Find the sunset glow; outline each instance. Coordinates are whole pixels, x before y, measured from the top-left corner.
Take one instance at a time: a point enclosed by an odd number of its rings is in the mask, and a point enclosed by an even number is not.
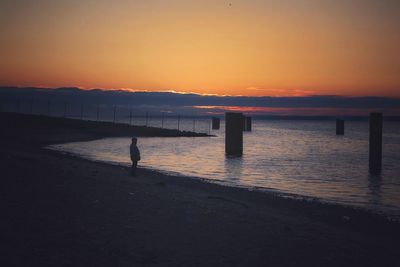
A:
[[[257,107],[235,106],[194,106],[193,108],[198,109],[202,114],[207,115],[222,115],[226,112],[241,112],[246,114],[259,115],[265,115],[272,116],[276,115],[281,116],[367,116],[370,112],[379,111],[379,109],[372,109],[350,108],[319,108],[313,107],[299,108],[301,107],[291,108],[267,107]],[[388,116],[400,116],[400,108],[393,109],[386,109],[385,112]]]
[[[312,0],[290,1],[237,1],[185,0],[164,1],[160,0],[142,1],[117,0],[113,1],[32,1],[21,0],[17,1],[0,1],[0,40],[1,44],[0,85],[61,87],[66,86],[113,89],[126,88],[133,90],[191,92],[204,94],[266,96],[340,95],[354,96],[373,95],[400,97],[400,29],[399,2],[394,0],[372,1],[328,1]]]

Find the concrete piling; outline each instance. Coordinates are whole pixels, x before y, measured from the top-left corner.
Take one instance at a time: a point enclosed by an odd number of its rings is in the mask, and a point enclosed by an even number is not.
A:
[[[344,135],[344,120],[340,119],[336,119],[336,135]]]
[[[382,113],[370,113],[369,122],[369,169],[371,173],[380,173],[382,168],[382,136],[383,118]]]
[[[243,153],[243,119],[244,117],[242,113],[227,112],[225,115],[225,154],[229,156],[241,156]]]
[[[217,130],[220,129],[220,118],[214,117],[212,117],[212,128],[213,130]]]
[[[245,131],[252,131],[252,117],[246,116],[245,119],[246,124],[245,125]]]

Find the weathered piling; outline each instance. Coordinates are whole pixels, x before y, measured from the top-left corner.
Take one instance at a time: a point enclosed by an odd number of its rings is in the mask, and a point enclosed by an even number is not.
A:
[[[380,173],[382,166],[382,134],[383,118],[382,113],[370,113],[369,122],[369,169],[371,173]]]
[[[225,115],[225,154],[233,156],[241,156],[243,153],[243,121],[244,117],[242,113],[227,112]]]
[[[212,128],[213,130],[217,130],[220,129],[220,118],[216,117],[212,117]]]
[[[245,131],[252,131],[252,117],[246,116],[245,119],[246,124],[245,125]]]
[[[336,135],[344,135],[344,120],[340,119],[336,119]]]

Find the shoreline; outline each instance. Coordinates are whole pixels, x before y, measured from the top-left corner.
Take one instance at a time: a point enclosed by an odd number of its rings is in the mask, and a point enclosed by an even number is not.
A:
[[[165,170],[149,167],[139,166],[138,168],[144,169],[151,172],[155,172],[161,175],[197,180],[206,183],[214,184],[225,187],[242,189],[251,192],[258,192],[266,194],[270,194],[276,197],[309,203],[312,202],[322,205],[337,206],[367,213],[372,215],[381,217],[390,221],[399,223],[400,227],[400,215],[392,214],[381,210],[369,208],[365,206],[340,203],[333,200],[324,199],[316,197],[281,191],[278,189],[236,184],[231,184],[223,180],[213,179],[190,175],[186,175],[178,172]],[[62,145],[63,143],[59,144],[52,144],[42,148],[47,149],[64,155],[78,159],[83,159],[91,162],[95,162],[120,167],[129,168],[128,164],[120,164],[120,163],[104,161],[92,159],[69,152],[49,147],[55,145]],[[99,140],[97,139],[92,139],[81,142]]]
[[[187,179],[198,182],[201,182],[218,186],[243,190],[250,193],[257,193],[266,194],[273,198],[281,198],[285,200],[298,202],[324,207],[333,207],[347,209],[373,216],[392,223],[398,223],[400,228],[400,216],[387,214],[383,211],[375,210],[360,206],[353,206],[322,199],[317,197],[308,196],[292,193],[280,191],[279,189],[240,185],[229,184],[222,180],[216,180],[200,177],[182,174],[182,173],[158,169],[139,165],[138,168],[147,172],[163,176],[168,176],[174,179]],[[126,165],[117,163],[91,159],[72,153],[46,147],[41,148],[47,150],[78,160],[84,160],[90,162],[108,165],[109,166],[123,168],[128,172],[130,167]],[[60,144],[52,144],[56,146]]]
[[[342,206],[282,198],[276,195],[206,182],[196,178],[164,174],[153,170],[139,168],[137,178],[129,177],[128,168],[66,155],[43,148],[43,144],[67,140],[72,141],[97,137],[84,131],[68,132],[68,128],[54,128],[50,125],[41,132],[36,129],[24,128],[7,127],[2,131],[0,159],[1,168],[0,197],[2,240],[6,246],[0,259],[1,266],[215,266],[396,266],[400,244],[400,224],[370,213]]]

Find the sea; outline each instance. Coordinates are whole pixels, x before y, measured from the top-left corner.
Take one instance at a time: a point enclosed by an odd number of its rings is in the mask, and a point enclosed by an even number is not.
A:
[[[141,152],[140,166],[171,174],[195,177],[207,181],[225,185],[275,193],[285,197],[301,198],[355,207],[386,215],[396,220],[400,219],[400,122],[385,121],[383,131],[383,165],[381,174],[377,175],[370,174],[368,166],[369,142],[369,121],[345,121],[345,135],[337,136],[335,130],[336,125],[334,120],[270,120],[253,118],[252,132],[244,132],[244,152],[242,157],[225,157],[225,127],[223,119],[219,130],[212,130],[208,119],[179,118],[179,124],[176,118],[163,119],[153,117],[151,122],[147,121],[148,126],[171,128],[210,133],[214,137],[138,138],[138,146]],[[129,147],[131,138],[105,138],[99,140],[52,145],[47,148],[75,155],[87,159],[125,166],[130,166]],[[143,117],[141,123],[145,123]]]

